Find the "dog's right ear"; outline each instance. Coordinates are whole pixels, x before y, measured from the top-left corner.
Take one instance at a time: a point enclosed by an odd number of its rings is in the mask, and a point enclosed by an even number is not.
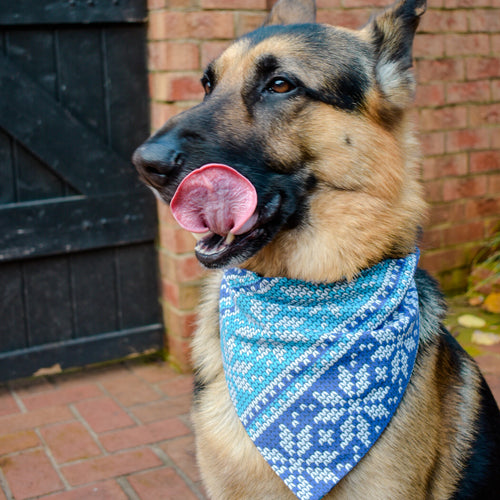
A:
[[[263,25],[263,26],[272,25],[283,25],[293,24],[316,23],[316,9],[315,0],[278,0],[274,5]]]

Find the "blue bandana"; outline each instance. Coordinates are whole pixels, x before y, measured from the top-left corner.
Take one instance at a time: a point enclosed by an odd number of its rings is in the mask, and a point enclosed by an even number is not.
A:
[[[419,338],[418,299],[414,276],[419,254],[413,254],[403,259],[389,259],[361,272],[354,280],[323,284],[280,278],[263,278],[249,271],[233,268],[226,271],[222,280],[220,303],[221,341],[225,374],[230,395],[237,413],[248,434],[267,462],[299,499],[320,499],[334,487],[362,458],[376,441],[389,422],[403,396],[413,368]]]

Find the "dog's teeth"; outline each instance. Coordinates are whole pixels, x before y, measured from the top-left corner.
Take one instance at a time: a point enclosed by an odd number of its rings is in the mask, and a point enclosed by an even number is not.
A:
[[[202,239],[211,233],[209,232],[211,231],[207,231],[203,233],[191,233],[196,240],[198,241]]]
[[[229,245],[230,244],[234,241],[235,237],[235,235],[231,232],[229,232],[225,240],[225,244]]]

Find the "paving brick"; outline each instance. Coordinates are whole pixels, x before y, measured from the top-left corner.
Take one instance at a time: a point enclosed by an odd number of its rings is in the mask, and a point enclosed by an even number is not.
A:
[[[109,431],[134,425],[134,422],[121,407],[110,398],[100,398],[82,402],[75,405],[78,411],[94,431],[98,433]]]
[[[168,381],[158,384],[158,388],[168,396],[170,397],[174,397],[191,394],[193,390],[193,385],[194,383],[192,375],[184,375]]]
[[[152,403],[132,409],[133,414],[143,423],[149,423],[155,421],[187,414],[189,413],[191,406],[191,396],[189,395]]]
[[[85,427],[79,422],[72,422],[68,423],[57,424],[41,429],[41,433],[43,438],[50,449],[55,460],[59,464],[100,455],[101,451]]]
[[[7,415],[21,412],[15,400],[8,389],[4,388],[0,388],[0,416]]]
[[[193,482],[199,482],[201,478],[198,466],[196,460],[195,443],[194,438],[192,435],[169,441],[159,446],[173,461],[182,471],[186,473]]]
[[[500,375],[493,375],[489,373],[485,373],[484,376],[489,387],[498,405],[500,406]],[[497,362],[500,363],[500,360]]]
[[[130,428],[101,435],[99,439],[107,451],[112,452],[140,446],[170,439],[188,434],[192,431],[178,418],[169,418],[169,419],[158,421],[147,425]]]
[[[102,391],[94,384],[84,384],[74,386],[64,387],[60,389],[56,389],[46,392],[23,396],[22,399],[23,403],[28,410],[31,410],[53,406],[65,405],[71,403],[80,401],[91,398],[102,396]]]
[[[75,419],[70,409],[64,406],[56,406],[35,410],[28,413],[17,414],[0,417],[0,428],[3,434],[13,433],[17,431],[32,429],[38,427],[52,423],[60,422]]]
[[[161,460],[149,449],[141,449],[132,451],[120,453],[104,457],[88,460],[84,462],[71,465],[64,466],[60,469],[64,476],[71,485],[75,486],[120,476],[138,471],[156,467],[162,464]]]
[[[135,375],[131,373],[127,373],[118,378],[103,380],[102,383],[103,387],[122,405],[126,407],[157,400],[161,398],[161,394],[155,391],[152,387]]]
[[[26,452],[16,455],[0,459],[0,465],[15,499],[20,500],[41,495],[46,494],[63,489],[64,486],[43,450],[35,450]]]
[[[36,447],[40,444],[39,438],[33,430],[24,430],[26,431],[21,431],[10,434],[4,434],[0,435],[0,455],[5,455],[14,452]]]
[[[480,355],[475,357],[475,359],[479,365],[480,369],[484,374],[488,374],[496,376],[500,376],[500,356],[495,355],[491,354],[486,354],[484,355]]]
[[[150,383],[154,384],[159,382],[177,378],[179,375],[169,364],[163,361],[155,361],[157,362],[139,363],[131,363],[130,368],[135,374]]]
[[[158,470],[135,474],[127,479],[142,500],[156,500],[160,498],[163,500],[178,500],[182,498],[184,500],[196,500],[197,496],[191,491],[179,475],[172,468],[166,467]]]
[[[126,500],[129,498],[115,481],[105,481],[88,486],[74,489],[69,491],[58,493],[44,497],[44,500]]]

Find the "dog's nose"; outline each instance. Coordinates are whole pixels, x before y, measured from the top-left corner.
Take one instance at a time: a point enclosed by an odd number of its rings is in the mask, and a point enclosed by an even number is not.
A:
[[[166,145],[156,142],[147,141],[136,150],[133,155],[132,160],[139,173],[151,184],[155,187],[161,187],[165,186],[176,169],[180,168],[184,163],[184,155],[175,149]]]

